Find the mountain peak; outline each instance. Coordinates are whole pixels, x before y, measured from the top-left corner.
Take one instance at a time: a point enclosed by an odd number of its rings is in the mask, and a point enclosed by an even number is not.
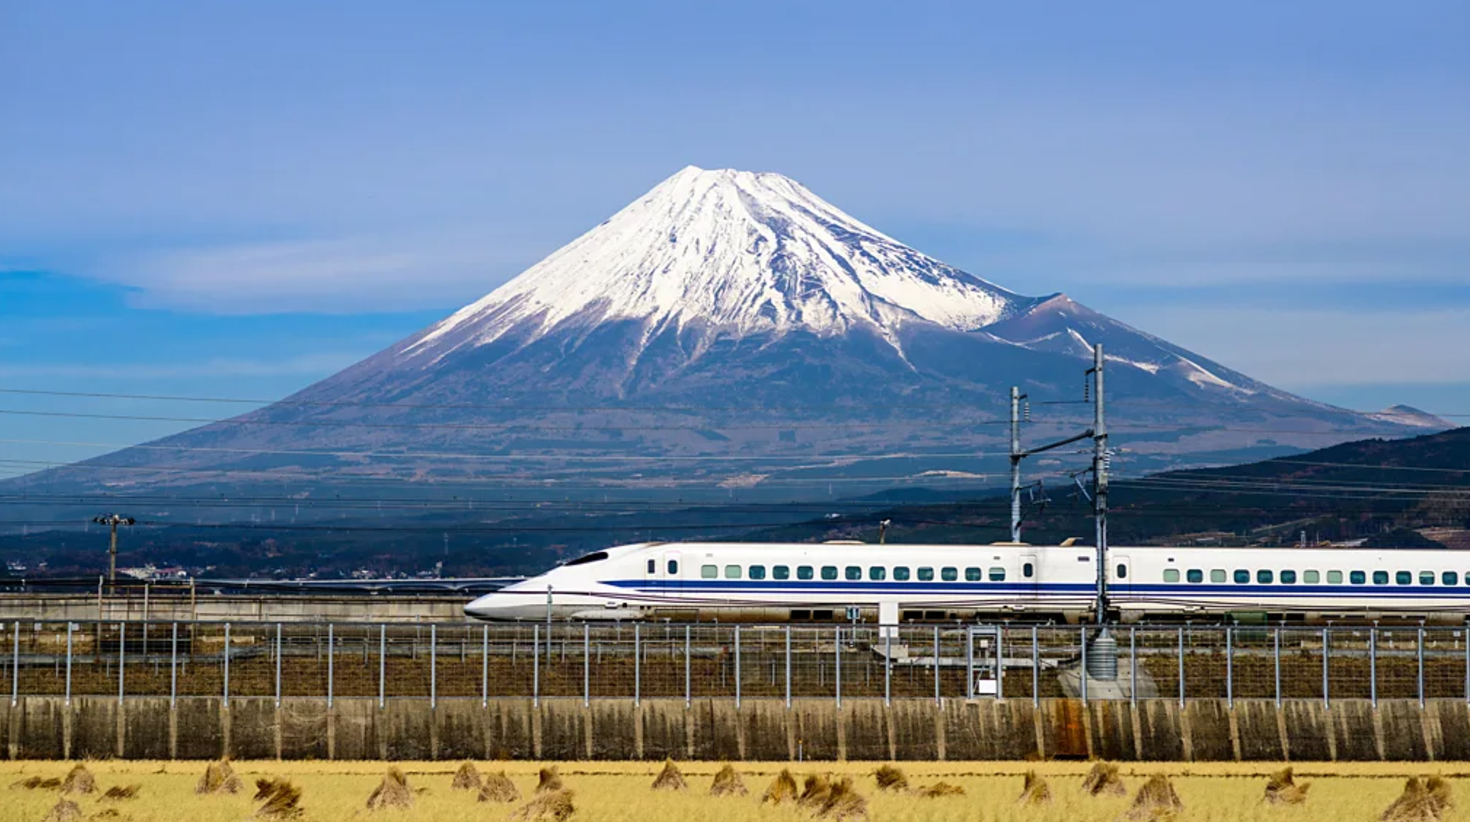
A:
[[[405,349],[406,355],[440,357],[452,349],[486,344],[510,335],[530,342],[558,328],[592,327],[608,321],[640,321],[650,337],[667,328],[697,329],[702,336],[782,335],[800,330],[826,338],[864,326],[897,345],[897,329],[906,322],[926,322],[954,330],[973,330],[1028,308],[1034,302],[923,254],[857,220],[782,174],[686,166],[619,212],[504,285],[425,332]]]

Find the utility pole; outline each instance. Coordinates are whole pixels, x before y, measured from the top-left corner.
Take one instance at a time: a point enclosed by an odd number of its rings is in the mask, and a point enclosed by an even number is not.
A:
[[[1023,457],[1020,444],[1020,404],[1025,395],[1021,394],[1017,386],[1012,386],[1010,394],[1010,459],[1011,481],[1011,543],[1021,542],[1021,504],[1020,500],[1021,484],[1021,461]]]
[[[1107,452],[1107,437],[1104,412],[1104,360],[1103,347],[1100,343],[1094,345],[1094,366],[1088,372],[1093,382],[1094,421],[1092,432],[1094,444],[1093,464],[1095,529],[1097,584],[1096,622],[1105,625],[1108,608],[1106,555],[1107,539],[1108,471],[1110,458]]]
[[[133,526],[136,522],[134,518],[110,513],[94,517],[92,522],[110,526],[109,565],[108,579],[110,588],[115,585],[117,547],[117,529],[119,525],[128,526]]]

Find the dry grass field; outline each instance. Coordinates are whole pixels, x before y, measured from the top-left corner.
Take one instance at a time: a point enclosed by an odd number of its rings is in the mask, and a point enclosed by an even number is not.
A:
[[[870,820],[881,822],[1106,822],[1167,818],[1205,822],[1307,822],[1371,822],[1402,794],[1407,776],[1442,775],[1459,803],[1442,812],[1441,822],[1470,821],[1470,763],[1295,764],[1296,781],[1312,784],[1302,805],[1267,804],[1263,799],[1269,775],[1278,768],[1269,764],[1122,764],[1119,772],[1126,793],[1089,796],[1082,788],[1090,763],[901,763],[907,789],[879,791],[875,763],[741,763],[734,766],[749,794],[709,795],[721,763],[678,763],[688,789],[654,791],[651,787],[663,764],[571,762],[557,766],[575,807],[571,819],[589,822],[810,822],[817,813],[812,807],[761,804],[761,796],[781,769],[789,767],[799,785],[807,775],[849,776]],[[511,803],[478,802],[474,791],[451,787],[461,763],[396,763],[406,778],[413,806],[368,810],[369,798],[384,781],[387,765],[369,762],[232,762],[244,786],[238,793],[200,796],[195,791],[206,763],[102,761],[85,763],[97,783],[94,792],[64,797],[76,803],[77,816],[52,815],[63,795],[60,787],[25,787],[26,782],[65,778],[73,764],[52,762],[0,762],[0,821],[112,819],[121,822],[234,822],[262,818],[291,818],[312,821],[383,819],[398,822],[508,821],[534,794],[541,762],[474,763],[481,775],[504,770],[523,798]],[[1175,815],[1129,816],[1134,796],[1154,774],[1166,774],[1184,809]],[[285,779],[300,791],[299,812],[270,817],[255,816],[263,801],[252,801],[257,778]],[[1047,783],[1050,802],[1035,806],[1018,805],[1026,771],[1033,770]],[[941,782],[963,789],[963,795],[924,796],[922,790]],[[845,810],[832,808],[824,819],[863,819],[850,800]],[[138,786],[135,796],[105,799],[105,791]]]

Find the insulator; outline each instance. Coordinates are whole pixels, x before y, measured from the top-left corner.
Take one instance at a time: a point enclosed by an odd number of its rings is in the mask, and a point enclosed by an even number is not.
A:
[[[1023,403],[1023,420],[1029,423],[1031,420],[1031,412],[1028,400]]]
[[[1084,380],[1084,392],[1083,401],[1086,402],[1090,401],[1090,381]]]

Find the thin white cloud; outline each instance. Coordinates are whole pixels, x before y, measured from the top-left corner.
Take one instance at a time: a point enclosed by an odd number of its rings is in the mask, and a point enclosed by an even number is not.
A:
[[[505,239],[466,233],[437,233],[299,241],[288,241],[171,249],[137,254],[97,264],[93,278],[134,288],[133,303],[142,307],[178,309],[220,314],[249,314],[287,312],[351,313],[369,311],[401,311],[460,304],[482,296],[534,261],[539,254],[551,251]]]
[[[293,376],[322,377],[340,370],[362,359],[364,354],[324,353],[273,360],[261,360],[218,358],[195,362],[156,364],[132,364],[122,363],[104,366],[86,363],[53,363],[29,365],[0,364],[0,378],[62,378],[85,379],[184,379],[222,377],[270,377]]]

